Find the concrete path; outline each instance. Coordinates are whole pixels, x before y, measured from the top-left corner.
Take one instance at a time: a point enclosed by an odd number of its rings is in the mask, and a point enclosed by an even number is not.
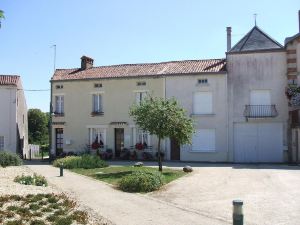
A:
[[[220,225],[231,224],[230,218],[219,218],[212,214],[203,213],[188,206],[194,200],[187,198],[183,205],[165,201],[161,199],[147,195],[126,193],[116,190],[109,185],[99,181],[64,170],[64,177],[58,177],[59,173],[59,169],[48,165],[27,165],[33,171],[46,177],[49,182],[63,190],[70,193],[76,197],[80,204],[82,204],[94,210],[96,213],[118,225]],[[198,193],[190,193],[193,195]]]

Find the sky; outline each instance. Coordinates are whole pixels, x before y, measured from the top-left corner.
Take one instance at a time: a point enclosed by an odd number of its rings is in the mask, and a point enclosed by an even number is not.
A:
[[[221,58],[225,58],[226,44],[226,27],[232,26],[232,45],[242,38],[254,25],[254,18],[253,14],[257,13],[257,25],[269,35],[282,44],[285,38],[299,32],[298,19],[298,10],[300,10],[300,0],[294,0],[229,0],[225,1],[217,0],[204,1],[198,0],[112,0],[108,1],[92,0],[0,0],[0,9],[4,11],[5,15],[0,32],[0,74],[16,74],[21,76],[25,91],[28,108],[38,108],[45,112],[49,111],[50,91],[50,81],[54,70],[54,50],[51,46],[56,45],[56,68],[75,68],[80,67],[80,56],[85,55],[94,58],[94,66],[134,63],[158,62],[179,60]]]

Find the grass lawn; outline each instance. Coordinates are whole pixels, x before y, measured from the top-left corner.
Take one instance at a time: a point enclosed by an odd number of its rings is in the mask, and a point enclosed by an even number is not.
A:
[[[101,168],[93,169],[79,169],[81,168],[72,169],[71,171],[84,175],[89,176],[102,181],[115,185],[125,176],[135,171],[142,171],[147,170],[154,171],[158,171],[158,167],[153,168],[151,167],[141,167],[125,166],[115,167],[110,167]],[[165,179],[165,182],[168,183],[185,175],[185,173],[184,172],[180,170],[170,169],[163,168],[163,172],[162,172]]]

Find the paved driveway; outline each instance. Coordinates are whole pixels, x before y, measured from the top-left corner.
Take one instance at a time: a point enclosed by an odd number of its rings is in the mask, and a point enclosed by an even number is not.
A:
[[[252,165],[231,165],[193,164],[195,171],[191,174],[181,179],[171,183],[161,191],[149,194],[150,196],[190,210],[194,210],[210,217],[223,219],[227,221],[231,221],[232,211],[232,199],[242,199],[244,203],[245,224],[270,225],[295,225],[300,224],[300,167],[277,165],[262,165],[258,166]],[[182,166],[182,164],[172,164],[171,162],[170,167]]]

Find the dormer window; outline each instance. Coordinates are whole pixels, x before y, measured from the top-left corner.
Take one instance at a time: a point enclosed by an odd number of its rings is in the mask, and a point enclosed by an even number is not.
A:
[[[56,89],[63,89],[63,85],[59,84],[61,85],[56,85]]]
[[[138,83],[137,81],[137,86],[146,86],[146,81],[139,81]]]
[[[94,86],[94,88],[101,88],[102,87],[102,83],[95,83]]]

